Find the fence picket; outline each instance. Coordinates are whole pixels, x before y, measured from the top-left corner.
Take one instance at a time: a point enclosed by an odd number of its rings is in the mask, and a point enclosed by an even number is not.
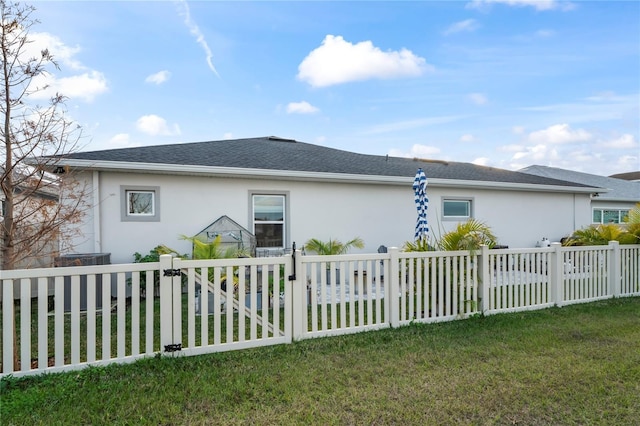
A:
[[[55,311],[54,315],[55,327],[55,366],[60,367],[64,365],[64,343],[65,339],[64,332],[64,277],[55,277],[55,294],[62,296],[55,298]]]
[[[44,371],[48,366],[48,280],[44,277],[38,277],[38,316],[37,320],[38,328],[38,369]]]
[[[406,324],[412,321],[427,322],[464,318],[477,312],[492,314],[584,302],[617,296],[640,296],[640,251],[636,246],[561,247],[555,243],[549,248],[483,250],[479,253],[457,252],[404,253],[393,247],[388,253],[333,256],[298,256],[296,272],[292,274],[293,262],[289,257],[200,261],[164,258],[154,264],[109,265],[10,271],[2,271],[2,377],[8,374],[23,375],[82,368],[88,365],[132,361],[140,357],[163,353],[167,345],[185,355],[268,345],[315,337],[344,334]],[[16,343],[12,338],[14,326],[18,327]],[[183,295],[181,274],[186,277]],[[50,299],[54,310],[49,320]],[[30,342],[37,336],[37,347]],[[14,361],[20,364],[14,372]]]
[[[30,295],[31,291],[31,280],[27,278],[23,278],[20,282],[20,294],[21,298],[20,302],[21,316],[20,351],[21,371],[27,371],[30,369],[31,359],[31,301]],[[29,293],[29,298],[24,296]]]

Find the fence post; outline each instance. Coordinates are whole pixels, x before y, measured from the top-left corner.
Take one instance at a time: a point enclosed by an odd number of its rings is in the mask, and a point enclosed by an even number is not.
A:
[[[489,293],[491,285],[491,277],[489,267],[489,247],[486,245],[482,245],[480,253],[478,256],[478,267],[479,287],[478,292],[479,296],[478,305],[478,311],[486,315],[490,308],[490,297]]]
[[[611,252],[609,258],[609,270],[610,292],[613,297],[619,297],[621,290],[621,281],[620,255],[621,257],[619,242],[617,241],[609,241],[609,248]]]
[[[399,250],[397,247],[390,247],[388,251],[390,255],[390,274],[384,278],[389,284],[389,299],[388,303],[389,311],[389,323],[391,327],[395,327],[399,326],[399,290],[400,286],[399,279],[400,281],[399,260],[398,256]]]
[[[292,340],[300,340],[305,333],[307,325],[304,319],[304,312],[307,308],[307,290],[305,280],[302,271],[302,261],[301,256],[302,254],[300,250],[295,250],[295,256],[290,256],[290,267],[288,269],[291,275],[287,277],[291,290],[292,295],[291,300],[285,299],[285,317],[292,319]],[[288,306],[291,311],[287,312]]]
[[[561,250],[561,243],[555,242],[551,244],[552,251],[551,256],[550,287],[550,291],[552,299],[556,306],[561,306],[564,302],[564,291],[563,268],[563,254]]]
[[[164,271],[172,271],[173,269],[172,255],[160,255],[160,266],[159,270],[160,282],[159,290],[160,302],[160,351],[163,352],[166,345],[169,345],[173,343],[173,305],[172,301],[173,295],[172,286],[172,277],[169,272],[166,276]]]

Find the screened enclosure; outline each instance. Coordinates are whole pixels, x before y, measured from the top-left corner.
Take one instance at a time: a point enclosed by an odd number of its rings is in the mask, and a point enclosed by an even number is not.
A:
[[[220,236],[220,249],[224,251],[230,249],[244,251],[248,256],[255,257],[256,251],[256,237],[249,231],[227,216],[223,215],[204,229],[194,236],[202,241],[211,242]]]

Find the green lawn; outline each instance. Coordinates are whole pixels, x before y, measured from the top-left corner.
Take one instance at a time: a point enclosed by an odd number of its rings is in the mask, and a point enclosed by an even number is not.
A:
[[[400,424],[466,424],[633,425],[640,419],[640,298],[627,298],[539,311],[501,315],[440,324],[420,325],[300,342],[294,344],[186,358],[153,358],[130,365],[88,369],[78,372],[3,381],[0,396],[1,424]]]

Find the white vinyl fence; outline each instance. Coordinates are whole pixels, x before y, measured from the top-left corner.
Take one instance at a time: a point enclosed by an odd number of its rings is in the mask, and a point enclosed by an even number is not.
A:
[[[183,356],[285,343],[309,338],[353,333],[420,322],[450,321],[476,315],[537,309],[625,296],[640,296],[640,246],[621,246],[614,242],[607,246],[563,247],[555,243],[550,248],[490,250],[484,247],[476,252],[402,252],[392,247],[388,253],[333,256],[302,256],[299,251],[287,256],[249,259],[185,260],[164,256],[156,263],[149,263],[0,271],[2,290],[0,377],[57,372],[113,363],[123,363],[159,354]]]

